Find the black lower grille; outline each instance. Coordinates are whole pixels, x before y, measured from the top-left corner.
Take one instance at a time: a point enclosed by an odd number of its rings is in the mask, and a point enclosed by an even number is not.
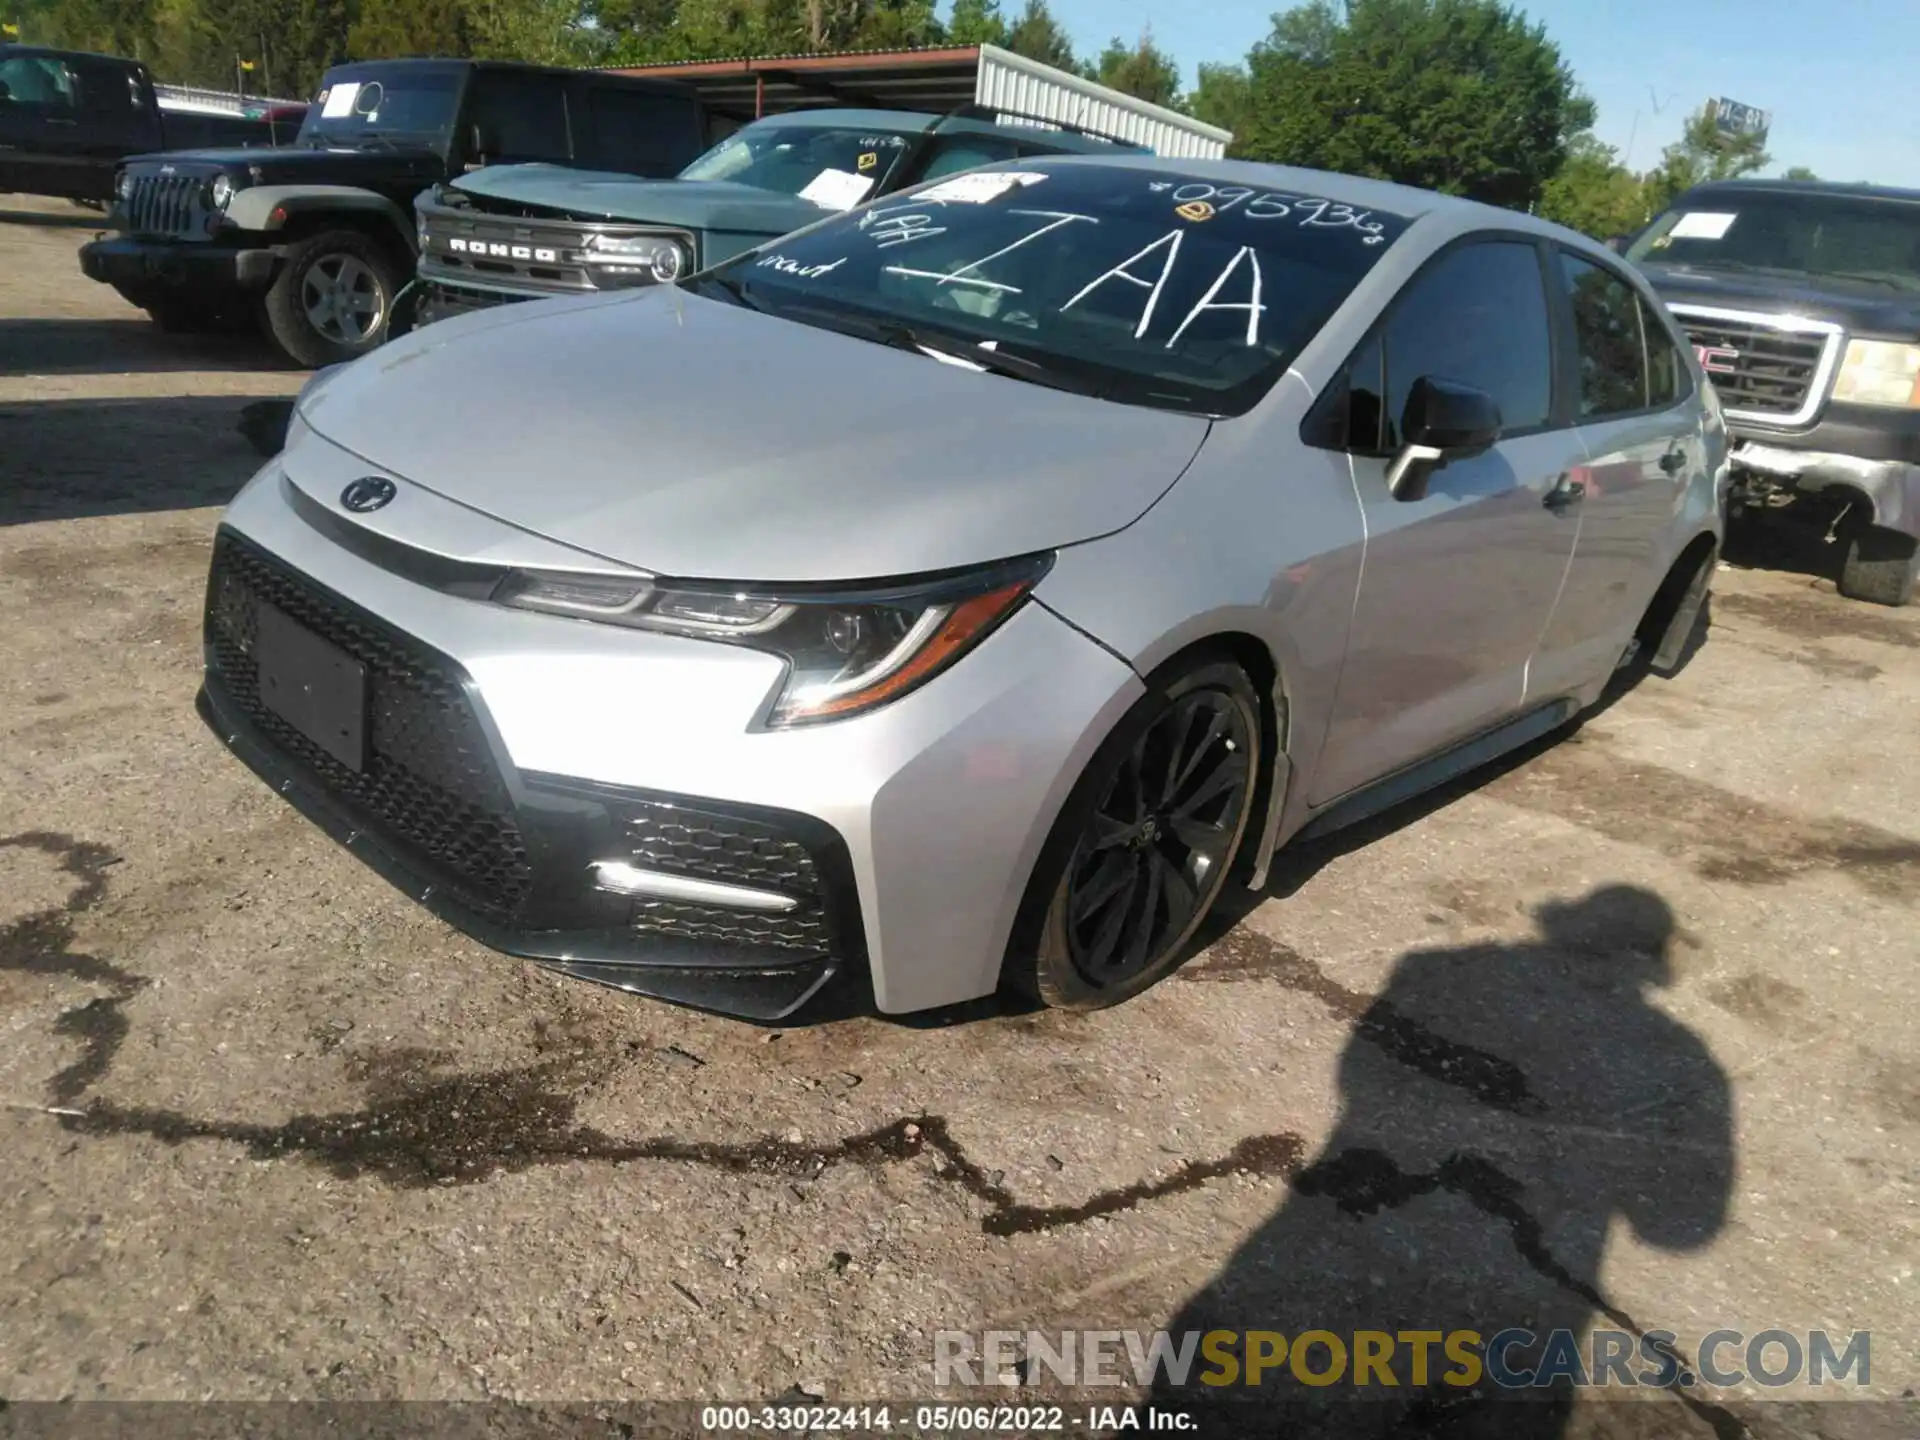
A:
[[[271,741],[386,840],[483,915],[505,919],[524,901],[533,880],[527,850],[496,762],[453,662],[393,630],[225,531],[216,540],[204,623],[211,672],[242,712]],[[367,764],[356,772],[312,743],[260,702],[255,647],[259,606],[265,601],[366,666],[368,689]]]
[[[430,287],[423,303],[422,323],[428,323],[472,311],[490,309],[502,304],[512,303],[528,297],[482,288],[453,284],[436,279],[428,283]]]
[[[798,902],[793,910],[777,913],[754,912],[677,901],[647,900],[636,902],[631,923],[636,929],[702,940],[760,945],[824,953],[832,948],[826,888],[812,850],[805,842],[772,823],[669,802],[637,802],[626,809],[625,836],[634,864],[649,870],[782,894]]]
[[[1790,420],[1806,409],[1813,383],[1831,339],[1827,334],[1783,329],[1763,316],[1735,319],[1675,312],[1700,356],[1702,365],[1726,408]]]

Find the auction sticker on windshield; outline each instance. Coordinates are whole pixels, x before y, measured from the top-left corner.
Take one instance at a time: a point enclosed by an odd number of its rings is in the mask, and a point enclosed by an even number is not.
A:
[[[914,200],[932,202],[986,203],[1015,190],[1031,186],[1047,179],[1044,174],[1028,172],[969,172],[942,180],[915,195]]]
[[[867,177],[836,169],[830,168],[823,171],[798,192],[798,197],[829,209],[844,210],[858,204],[871,187],[872,181]]]
[[[1683,215],[1669,233],[1669,238],[1677,239],[1694,238],[1710,240],[1718,240],[1724,237],[1737,219],[1737,214],[1720,212],[1690,212]]]
[[[358,82],[345,81],[337,83],[322,95],[322,118],[343,118],[352,114],[355,100],[361,87]]]

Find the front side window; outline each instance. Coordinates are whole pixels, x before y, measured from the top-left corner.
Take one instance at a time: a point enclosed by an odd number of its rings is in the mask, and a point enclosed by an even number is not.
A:
[[[1446,253],[1421,273],[1396,301],[1384,329],[1387,450],[1398,445],[1397,430],[1410,388],[1422,377],[1452,380],[1485,391],[1498,404],[1504,434],[1546,426],[1552,411],[1553,354],[1545,290],[1536,246],[1526,242],[1493,241],[1463,245]]]
[[[15,56],[0,61],[0,102],[39,106],[57,110],[72,110],[75,106],[75,87],[72,71],[61,61],[45,56]]]
[[[850,208],[873,194],[910,142],[906,132],[773,122],[758,122],[735,133],[688,165],[678,178],[705,181],[728,181],[804,198],[833,210]]]
[[[1860,282],[1877,288],[1920,292],[1920,204],[1831,194],[1753,191],[1703,195],[1661,215],[1626,253],[1634,264],[1739,272],[1772,272]]]
[[[434,69],[423,65],[403,68],[331,71],[303,120],[297,143],[319,146],[441,145],[448,141],[456,121],[463,77],[461,68]]]
[[[1640,298],[1628,283],[1601,267],[1562,251],[1559,262],[1572,302],[1580,381],[1580,416],[1590,419],[1645,410],[1649,404],[1649,377]]]
[[[914,337],[967,346],[980,361],[1020,369],[1044,383],[1041,370],[1122,402],[1216,414],[1239,414],[1256,402],[1406,227],[1406,218],[1313,195],[1216,184],[1168,172],[1048,159],[954,175],[788,236],[718,268],[708,287],[802,322],[860,329],[914,348]]]

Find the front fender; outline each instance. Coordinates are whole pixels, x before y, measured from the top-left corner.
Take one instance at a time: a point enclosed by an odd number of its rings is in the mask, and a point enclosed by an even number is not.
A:
[[[378,217],[391,227],[412,253],[417,249],[416,229],[411,215],[386,196],[359,187],[324,185],[268,185],[237,191],[227,209],[227,221],[243,230],[266,233],[280,232],[299,217],[331,213]]]

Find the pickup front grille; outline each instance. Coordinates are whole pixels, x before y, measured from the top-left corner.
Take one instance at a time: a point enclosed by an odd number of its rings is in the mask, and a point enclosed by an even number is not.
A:
[[[203,180],[196,176],[135,170],[131,175],[129,194],[120,207],[125,231],[134,235],[182,238],[204,238]]]
[[[1686,331],[1730,417],[1783,426],[1801,425],[1813,419],[1824,402],[1834,362],[1843,338],[1837,327],[1780,316],[1673,305],[1672,311]]]

